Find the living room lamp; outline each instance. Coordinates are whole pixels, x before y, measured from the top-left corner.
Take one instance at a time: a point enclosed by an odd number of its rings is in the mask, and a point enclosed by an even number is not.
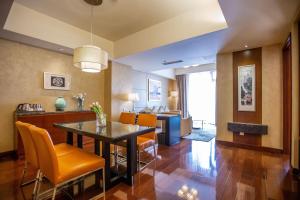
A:
[[[96,0],[93,1],[89,0],[85,0],[87,3],[91,5],[91,22],[90,27],[91,31],[90,38],[90,45],[84,45],[80,47],[74,49],[73,61],[73,65],[76,67],[80,68],[81,70],[85,72],[96,73],[101,72],[101,70],[107,69],[108,65],[108,53],[99,47],[93,45],[93,6],[100,5],[102,4],[102,1]]]
[[[138,93],[129,93],[128,96],[128,100],[132,102],[133,104],[133,113],[135,111],[135,107],[134,103],[139,101],[139,97]]]

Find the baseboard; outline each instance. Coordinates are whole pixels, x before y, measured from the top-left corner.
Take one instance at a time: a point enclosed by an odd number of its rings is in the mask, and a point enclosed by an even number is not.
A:
[[[216,140],[216,143],[219,144],[226,146],[232,147],[236,147],[248,149],[252,150],[268,152],[273,153],[283,153],[283,150],[279,149],[271,148],[271,147],[255,146],[245,144],[237,143],[236,143],[225,141]]]
[[[0,159],[6,158],[10,158],[15,159],[17,158],[17,152],[14,150],[10,151],[2,152],[0,154]]]

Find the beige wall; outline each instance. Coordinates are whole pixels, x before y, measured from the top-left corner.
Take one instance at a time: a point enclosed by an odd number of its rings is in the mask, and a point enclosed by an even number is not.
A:
[[[134,70],[129,66],[128,66],[114,62],[112,64],[112,92],[111,96],[112,100],[112,106],[111,110],[112,120],[119,120],[119,114],[124,110],[122,109],[128,110],[132,110],[132,103],[127,100],[127,94],[132,92],[139,93],[140,98],[140,102],[135,103],[137,111],[147,106],[151,107],[153,106],[168,105],[168,80],[170,79],[165,78],[155,75]],[[148,102],[147,100],[148,80],[149,78],[161,81],[162,85],[162,100],[159,102]]]
[[[292,134],[291,163],[292,167],[299,168],[299,46],[298,29],[298,25],[299,24],[295,23],[292,26],[291,32],[292,42]]]
[[[64,96],[68,104],[66,110],[75,110],[75,103],[72,96],[80,92],[87,92],[86,107],[93,101],[99,101],[103,106],[104,102],[104,73],[96,74],[85,73],[72,66],[72,57],[67,55],[62,54],[9,41],[0,39],[0,89],[1,93],[0,104],[0,133],[1,137],[0,144],[0,152],[3,152],[13,150],[14,146],[13,119],[13,113],[17,105],[21,103],[41,103],[47,111],[55,111],[54,102],[58,96]],[[72,76],[70,91],[48,90],[43,90],[43,72],[49,72],[63,74],[68,74]]]
[[[232,57],[232,53],[222,54],[217,55],[217,68],[216,91],[216,119],[217,137],[216,135],[217,140],[233,142],[233,137],[232,133],[227,130],[227,123],[233,121],[233,74],[232,70],[233,68]]]
[[[262,47],[262,123],[268,125],[268,135],[262,136],[262,146],[270,147],[279,149],[283,149],[283,124],[282,122],[283,118],[282,101],[283,103],[282,94],[283,91],[282,86],[282,56],[281,45],[273,45],[273,46]]]
[[[281,45],[273,45],[262,48],[262,123],[268,125],[268,135],[262,137],[262,146],[275,148],[278,149],[282,149],[282,83],[282,74]],[[217,107],[216,112],[217,136],[217,140],[228,141],[233,141],[233,133],[227,131],[227,122],[233,121],[233,90],[232,53],[228,53],[226,54],[221,54],[217,56]]]

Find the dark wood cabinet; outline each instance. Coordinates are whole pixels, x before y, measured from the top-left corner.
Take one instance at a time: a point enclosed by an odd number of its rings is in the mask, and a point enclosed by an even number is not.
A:
[[[55,112],[33,113],[15,113],[15,121],[20,121],[32,124],[45,129],[48,131],[54,144],[57,144],[66,142],[66,133],[60,129],[54,127],[53,124],[56,123],[62,123],[71,122],[84,121],[95,120],[96,116],[94,112],[88,111],[68,111],[64,112]],[[23,143],[16,128],[16,137],[17,139],[16,144],[17,155],[18,157],[23,156],[24,152]],[[83,144],[87,144],[93,142],[93,139],[87,137],[83,137]],[[74,144],[76,144],[76,139],[74,136]]]

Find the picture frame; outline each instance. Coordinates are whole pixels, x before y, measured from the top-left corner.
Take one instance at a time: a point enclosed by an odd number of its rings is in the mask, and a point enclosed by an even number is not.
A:
[[[246,111],[255,112],[256,102],[256,97],[255,92],[256,94],[256,89],[255,80],[256,82],[255,75],[255,65],[253,64],[251,65],[239,66],[238,69],[238,111]]]
[[[148,79],[148,101],[161,101],[161,92],[162,90],[161,85],[161,81],[150,79]]]
[[[61,74],[57,74],[48,72],[44,72],[44,89],[53,90],[70,90],[71,86],[71,76],[69,75]]]

